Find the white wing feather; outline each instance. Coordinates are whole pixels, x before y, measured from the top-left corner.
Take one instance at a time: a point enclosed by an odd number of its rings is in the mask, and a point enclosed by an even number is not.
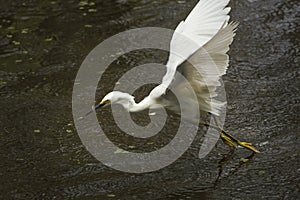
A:
[[[181,114],[182,109],[189,113],[189,109],[193,109],[198,105],[200,110],[206,111],[218,116],[226,104],[226,100],[222,99],[222,102],[214,98],[217,96],[216,88],[221,85],[220,81],[220,77],[225,74],[229,63],[229,58],[227,53],[235,35],[235,31],[238,25],[237,23],[231,23],[223,28],[208,42],[191,56],[182,64],[177,69],[184,75],[185,79],[177,73],[173,81],[169,87],[173,93],[175,93],[180,100],[185,102],[179,106],[175,98],[172,94],[167,92],[166,94],[161,96],[161,101],[167,108]],[[194,99],[193,93],[190,92],[191,88],[198,99]]]
[[[229,47],[232,42],[235,35],[235,31],[238,25],[237,23],[231,23],[219,31],[213,38],[190,57],[180,68],[182,67],[184,71],[184,74],[189,83],[193,88],[197,96],[198,102],[200,109],[214,114],[219,115],[221,110],[225,103],[216,100],[212,98],[217,97],[216,88],[221,85],[220,81],[220,77],[226,73],[227,68],[229,64],[229,58],[227,54]],[[180,83],[174,87],[183,88],[185,83]],[[187,96],[184,98],[188,98]]]
[[[229,0],[201,0],[198,3],[188,16],[185,21],[180,22],[176,29],[171,41],[170,48],[170,54],[169,59],[167,63],[167,72],[163,78],[162,84],[158,86],[151,91],[150,96],[154,98],[157,98],[164,94],[174,78],[176,71],[177,67],[181,64],[216,35],[221,28],[227,25],[229,18],[228,14],[230,11],[229,7],[225,8],[229,2]]]

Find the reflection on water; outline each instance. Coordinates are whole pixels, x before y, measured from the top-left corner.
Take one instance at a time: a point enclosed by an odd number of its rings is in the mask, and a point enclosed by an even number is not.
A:
[[[294,199],[299,193],[299,139],[298,135],[299,85],[299,76],[297,67],[299,62],[299,24],[300,2],[295,0],[231,1],[232,19],[240,22],[240,27],[231,51],[231,66],[226,77],[224,77],[229,103],[226,126],[237,137],[253,142],[263,153],[250,158],[245,164],[240,158],[249,156],[249,152],[240,149],[231,155],[221,141],[208,156],[202,160],[196,159],[201,138],[196,139],[191,149],[175,163],[157,172],[140,175],[126,174],[112,170],[98,162],[85,150],[73,126],[71,108],[71,96],[73,84],[78,68],[85,57],[98,43],[118,32],[137,27],[154,26],[173,28],[184,18],[197,1],[153,1],[149,0],[137,1],[133,0],[95,1],[55,1],[8,1],[0,7],[0,67],[1,125],[1,195],[2,199],[61,198],[76,198],[91,197],[95,199],[103,198],[128,199],[203,199],[250,198],[261,197]],[[99,98],[116,77],[121,75],[128,69],[148,59],[164,62],[166,54],[154,53],[149,55],[132,54],[116,63],[106,75],[108,79],[100,84]],[[160,138],[168,140],[173,131],[169,129],[170,134],[160,134]],[[112,133],[120,142],[122,134]],[[108,109],[98,114],[110,113]]]

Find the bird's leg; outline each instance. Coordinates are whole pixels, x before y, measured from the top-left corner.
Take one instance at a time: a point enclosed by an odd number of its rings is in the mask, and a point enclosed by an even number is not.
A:
[[[232,147],[236,148],[236,145],[233,143],[235,143],[254,152],[256,153],[260,153],[251,143],[245,142],[240,141],[234,137],[222,128],[220,127],[216,118],[212,113],[212,115],[216,124],[218,128],[221,132],[220,135],[224,143]]]
[[[241,146],[250,150],[254,152],[255,153],[259,153],[261,152],[257,150],[251,143],[240,141],[239,140],[235,138],[223,129],[222,128],[222,132],[221,136],[223,134],[228,137],[235,142],[240,146]]]
[[[228,137],[223,133],[221,131],[220,136],[221,138],[224,143],[231,147],[236,148],[237,148],[236,144]]]
[[[212,114],[213,117],[216,124],[218,130],[219,128],[220,132],[220,136],[223,142],[229,146],[235,149],[236,148],[237,148],[236,144],[234,143],[237,143],[235,139],[236,138],[231,137],[231,135],[227,134],[219,125],[219,123],[216,117]]]

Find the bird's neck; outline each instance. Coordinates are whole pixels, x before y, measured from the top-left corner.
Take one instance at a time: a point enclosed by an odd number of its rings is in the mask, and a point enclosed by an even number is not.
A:
[[[149,97],[144,98],[141,102],[137,103],[135,102],[134,97],[129,98],[123,99],[118,102],[120,104],[129,112],[138,112],[149,108],[151,104],[150,104],[151,102]]]
[[[130,112],[137,112],[142,111],[149,108],[151,104],[150,103],[150,99],[151,98],[148,97],[144,98],[141,102],[137,103],[136,103],[133,98],[132,101],[131,105],[128,110]]]

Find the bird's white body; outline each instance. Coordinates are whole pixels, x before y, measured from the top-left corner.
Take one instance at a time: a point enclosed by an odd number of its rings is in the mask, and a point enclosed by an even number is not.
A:
[[[174,81],[175,74],[179,65],[183,70],[186,78],[196,94],[200,110],[219,115],[220,108],[225,103],[211,102],[211,98],[216,96],[216,89],[220,84],[219,80],[221,75],[225,75],[229,60],[227,53],[229,46],[232,42],[237,24],[228,24],[230,7],[226,7],[230,0],[200,0],[188,16],[185,21],[180,22],[175,31],[170,44],[170,55],[167,64],[167,71],[162,80],[162,83],[153,89],[148,96],[138,103],[134,102],[134,97],[126,93],[115,91],[106,95],[101,102],[108,102],[112,104],[120,104],[129,112],[138,112],[150,108],[154,108],[168,105],[168,101],[160,101],[166,93],[167,88],[172,84],[176,84],[174,88],[185,95],[185,99],[190,97],[184,93],[186,83],[178,82]]]

